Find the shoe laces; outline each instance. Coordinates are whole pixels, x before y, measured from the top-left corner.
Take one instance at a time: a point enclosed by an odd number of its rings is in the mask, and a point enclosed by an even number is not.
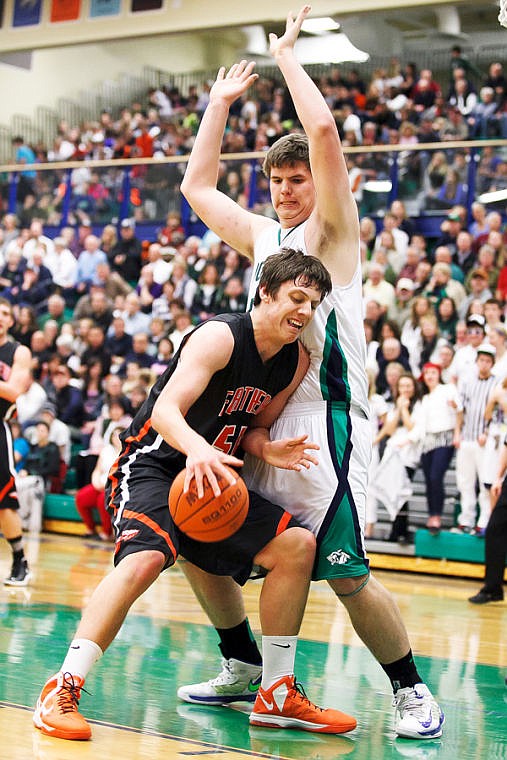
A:
[[[229,684],[234,682],[236,678],[231,662],[229,659],[222,658],[222,672],[217,676],[209,681],[210,685],[221,685],[225,683]]]
[[[72,674],[70,673],[64,673],[62,684],[58,692],[57,700],[60,711],[65,714],[71,712],[76,712],[78,707],[82,690],[89,694],[85,689],[76,683]]]
[[[427,711],[427,701],[424,695],[419,694],[415,688],[409,690],[400,690],[394,697],[393,704],[401,712],[408,712],[416,718],[425,718]]]
[[[318,710],[322,712],[323,708],[320,707],[311,702],[311,701],[307,696],[303,686],[301,683],[297,682],[295,676],[293,682],[293,688],[298,695],[299,700],[310,705],[314,709]]]

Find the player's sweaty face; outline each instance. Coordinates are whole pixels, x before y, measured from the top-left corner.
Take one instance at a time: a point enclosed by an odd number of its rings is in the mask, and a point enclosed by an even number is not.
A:
[[[313,286],[305,286],[292,282],[287,282],[282,284],[276,296],[271,299],[271,324],[279,329],[284,339],[289,342],[298,338],[303,330],[309,323],[313,317],[315,310],[321,301],[321,292]]]
[[[299,162],[292,166],[272,167],[270,177],[270,189],[273,207],[277,214],[283,227],[292,227],[304,221],[309,217],[315,205],[315,190],[311,173],[304,163]]]

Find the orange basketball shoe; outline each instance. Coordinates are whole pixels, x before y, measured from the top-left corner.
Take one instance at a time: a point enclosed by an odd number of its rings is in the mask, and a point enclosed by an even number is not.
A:
[[[293,728],[307,731],[325,733],[343,733],[356,729],[357,721],[352,717],[333,709],[323,709],[313,704],[307,697],[302,686],[297,683],[294,676],[285,676],[276,682],[273,686],[266,690],[260,688],[250,718],[250,724],[260,726],[279,728]]]
[[[78,706],[82,688],[85,680],[69,673],[59,672],[47,681],[38,700],[33,719],[34,724],[44,734],[59,738],[73,740],[87,740],[91,738],[91,728],[87,721],[78,711]]]

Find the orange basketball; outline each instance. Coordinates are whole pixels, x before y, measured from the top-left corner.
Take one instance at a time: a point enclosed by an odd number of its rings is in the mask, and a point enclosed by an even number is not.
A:
[[[198,498],[195,478],[191,481],[189,492],[183,493],[183,487],[186,473],[185,469],[180,472],[174,480],[169,493],[169,510],[176,525],[192,539],[204,542],[216,542],[229,538],[241,527],[247,516],[249,505],[249,497],[247,488],[242,478],[233,469],[228,468],[237,480],[232,486],[223,478],[217,475],[218,484],[222,490],[219,497],[215,496],[205,477],[204,482],[204,494],[202,498]]]

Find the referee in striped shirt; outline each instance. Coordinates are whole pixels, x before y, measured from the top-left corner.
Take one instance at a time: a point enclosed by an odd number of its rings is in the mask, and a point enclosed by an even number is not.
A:
[[[456,443],[457,450],[456,459],[456,481],[460,496],[461,511],[458,517],[458,526],[451,531],[462,533],[483,532],[487,525],[490,513],[490,499],[482,475],[485,446],[487,434],[484,413],[489,394],[498,381],[491,373],[495,360],[495,349],[492,345],[484,343],[478,346],[476,360],[477,374],[472,377],[468,376],[459,390],[464,411],[458,412],[458,432]],[[478,479],[479,485],[479,518],[476,523],[476,510],[477,498],[476,485]]]

